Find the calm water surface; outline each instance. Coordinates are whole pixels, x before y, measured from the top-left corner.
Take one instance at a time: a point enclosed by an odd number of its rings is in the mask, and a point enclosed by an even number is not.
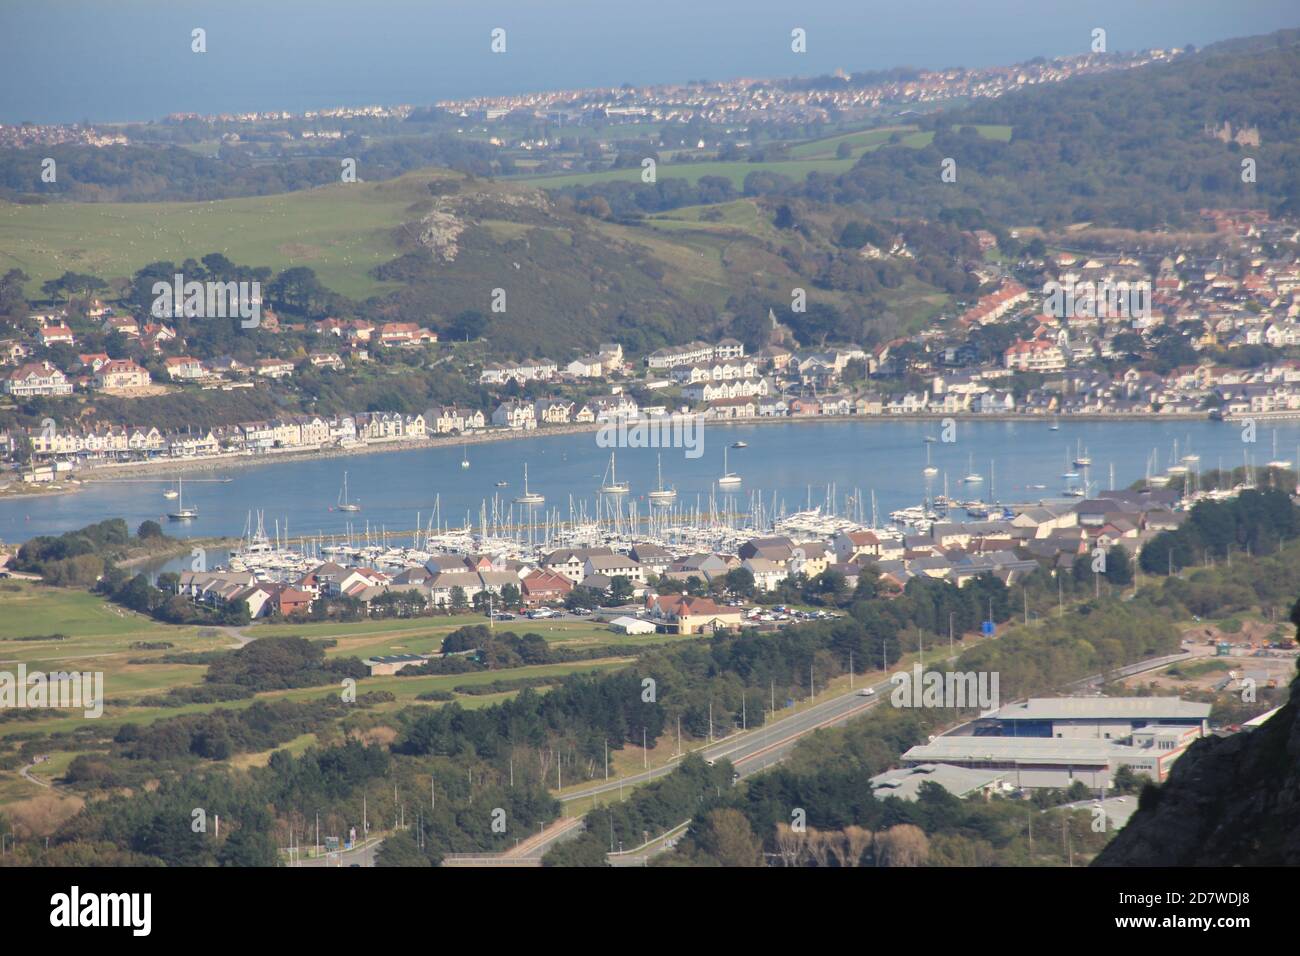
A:
[[[723,448],[742,439],[749,447],[729,450],[729,467],[745,479],[731,501],[746,510],[753,494],[790,511],[823,503],[832,483],[842,508],[845,496],[860,490],[866,502],[873,490],[882,521],[890,510],[920,503],[926,493],[923,470],[928,449],[938,473],[932,490],[942,493],[946,474],[952,497],[1022,502],[1061,495],[1068,463],[1082,447],[1094,461],[1090,474],[1093,489],[1109,487],[1111,466],[1119,488],[1143,477],[1154,450],[1160,472],[1171,463],[1176,440],[1180,457],[1190,450],[1201,457],[1201,470],[1273,461],[1273,425],[1261,426],[1254,444],[1243,443],[1240,425],[1209,422],[1063,422],[1052,432],[1047,421],[958,422],[955,442],[926,444],[925,436],[939,436],[939,422],[847,421],[753,425],[708,425],[704,432],[704,455],[689,460],[679,448],[662,450],[663,483],[677,488],[679,506],[706,505],[723,466]],[[523,463],[529,464],[529,489],[546,495],[546,509],[568,516],[570,497],[591,511],[610,456],[590,432],[470,445],[470,469],[460,468],[460,445],[320,460],[300,460],[195,474],[184,486],[185,500],[199,509],[200,518],[185,523],[167,522],[164,514],[174,504],[161,496],[174,479],[161,470],[157,479],[94,482],[76,494],[0,502],[0,539],[14,543],[38,534],[59,533],[110,517],[123,517],[132,529],[145,519],[163,520],[169,534],[184,536],[240,535],[252,510],[262,509],[268,532],[274,533],[276,521],[292,535],[344,534],[349,526],[408,530],[428,522],[437,499],[443,523],[459,527],[495,494],[507,503],[521,492]],[[644,494],[656,486],[656,449],[624,449],[617,456],[618,479],[629,481],[640,514],[649,510]],[[1300,422],[1277,423],[1277,458],[1295,461],[1300,443]],[[349,475],[349,492],[363,510],[349,514],[335,510],[345,469]],[[962,485],[961,478],[973,470],[985,477],[982,485]]]

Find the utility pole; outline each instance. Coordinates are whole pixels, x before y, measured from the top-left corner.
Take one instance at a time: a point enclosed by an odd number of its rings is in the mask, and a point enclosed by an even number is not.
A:
[[[852,691],[854,684],[853,651],[850,649],[849,656],[849,666],[850,688]]]
[[[949,618],[950,646],[950,655],[955,654],[954,625],[954,616],[955,612],[950,611]]]
[[[648,759],[647,736],[647,730],[643,725],[643,769],[648,769]]]
[[[609,777],[609,768],[608,745],[607,737],[604,742],[604,753],[605,775],[605,780],[608,781]]]

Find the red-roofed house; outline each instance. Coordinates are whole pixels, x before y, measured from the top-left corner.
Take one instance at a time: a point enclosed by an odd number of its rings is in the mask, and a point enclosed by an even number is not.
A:
[[[573,583],[567,576],[544,570],[536,570],[525,577],[521,583],[521,593],[526,604],[539,604],[563,601],[573,588]]]

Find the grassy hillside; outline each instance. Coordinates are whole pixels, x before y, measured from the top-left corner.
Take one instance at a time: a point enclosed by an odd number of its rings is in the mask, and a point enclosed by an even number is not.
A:
[[[789,302],[791,288],[817,286],[817,273],[839,253],[834,244],[839,228],[828,216],[805,216],[809,228],[798,233],[773,227],[773,208],[753,199],[673,210],[660,216],[620,221],[578,213],[569,197],[549,198],[533,184],[485,180],[439,170],[424,170],[380,183],[341,184],[277,196],[185,203],[0,205],[0,271],[17,266],[31,275],[30,292],[67,269],[118,280],[159,259],[176,263],[216,251],[248,266],[309,266],[328,289],[358,302],[375,299],[367,308],[375,317],[402,317],[447,332],[456,317],[474,311],[482,317],[481,336],[496,354],[567,356],[613,338],[636,352],[729,329],[731,302],[760,293],[773,303]],[[902,262],[900,281],[853,292],[822,283],[813,299],[853,317],[850,338],[861,340],[865,324],[887,314],[921,322],[945,303],[946,297]],[[492,312],[493,289],[506,290],[506,312]],[[817,140],[802,147],[835,153],[835,144]],[[735,164],[737,176],[764,164]],[[812,159],[791,162],[812,165],[846,161]],[[691,164],[691,172],[703,175],[712,164]],[[855,148],[872,149],[882,141],[877,137]]]
[[[0,203],[0,272],[19,267],[33,278],[28,291],[39,290],[40,283],[70,270],[109,278],[126,276],[152,261],[177,261],[219,251],[235,261],[271,267],[277,271],[294,266],[311,266],[330,289],[353,298],[364,298],[387,288],[368,274],[372,268],[398,254],[390,233],[414,198],[409,179],[376,184],[339,184],[286,194],[189,203],[53,203],[42,205]]]

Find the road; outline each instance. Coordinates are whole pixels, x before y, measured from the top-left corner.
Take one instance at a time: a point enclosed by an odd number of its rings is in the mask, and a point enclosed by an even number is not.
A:
[[[232,649],[238,649],[244,647],[255,639],[245,635],[240,628],[231,626],[222,626],[217,629],[223,632],[235,642],[227,646]]]
[[[301,858],[288,865],[307,867],[347,867],[352,866],[371,867],[375,866],[375,854],[383,840],[376,837],[360,844],[352,850],[345,850],[312,858]]]
[[[699,752],[708,760],[730,759],[741,779],[760,772],[785,758],[802,737],[819,728],[839,724],[868,710],[886,697],[894,685],[887,679],[870,686],[876,693],[868,698],[859,696],[860,689],[819,703],[773,722],[769,727],[734,735]],[[1092,675],[1069,686],[1094,686],[1102,682],[1157,669],[1190,656],[1195,652],[1183,650],[1178,653],[1138,662],[1101,675]],[[647,843],[646,848],[607,855],[612,866],[643,866],[647,859],[667,850],[674,835],[680,835],[678,829]],[[618,790],[619,784],[602,783],[561,797],[564,802]],[[677,766],[675,761],[667,766],[625,778],[622,783],[646,782],[671,772]],[[551,841],[536,848],[540,858],[555,841]]]
[[[803,737],[819,729],[837,725],[866,712],[887,698],[894,685],[888,678],[868,686],[875,694],[862,696],[863,686],[811,705],[805,703],[764,727],[735,733],[722,740],[694,751],[708,761],[729,759],[741,780],[781,762]],[[560,820],[503,855],[463,855],[447,861],[444,866],[537,866],[550,847],[581,832],[581,818],[571,817]],[[562,804],[595,797],[665,777],[678,767],[680,757],[670,763],[616,780],[602,781],[573,791],[560,797]],[[677,827],[649,841],[646,846],[607,855],[613,866],[643,866],[648,859],[670,848],[689,820]],[[1185,649],[1176,654],[1143,661],[1100,675],[1093,675],[1069,686],[1084,686],[1152,670],[1193,655]],[[339,865],[335,862],[303,861],[301,865]],[[358,852],[372,853],[379,843],[375,840],[370,847]],[[344,866],[351,862],[374,865],[357,859],[345,859]]]
[[[709,761],[730,760],[741,778],[761,771],[785,758],[802,737],[818,729],[841,723],[875,706],[893,685],[886,679],[871,686],[875,693],[868,697],[861,696],[862,687],[811,705],[807,704],[764,727],[734,734],[723,740],[694,751]],[[443,866],[539,866],[543,856],[557,843],[574,837],[582,831],[582,818],[566,817],[507,852],[499,855],[458,855],[447,859]],[[640,866],[649,858],[669,848],[673,839],[680,836],[689,820],[651,840],[645,846],[607,855],[612,866]],[[569,802],[618,791],[621,783],[616,780],[591,785],[564,795],[561,802]],[[680,761],[679,757],[666,765],[622,778],[621,785],[626,788],[671,774]]]
[[[886,680],[874,685],[876,696],[859,697],[860,688],[813,705],[803,704],[767,726],[733,734],[717,742],[693,751],[709,761],[727,758],[733,763],[743,778],[780,760],[790,750],[800,737],[816,729],[841,722],[873,706],[892,685]],[[669,764],[623,777],[619,780],[602,781],[567,793],[559,799],[565,803],[601,795],[660,778],[674,771],[680,758],[676,758]]]

